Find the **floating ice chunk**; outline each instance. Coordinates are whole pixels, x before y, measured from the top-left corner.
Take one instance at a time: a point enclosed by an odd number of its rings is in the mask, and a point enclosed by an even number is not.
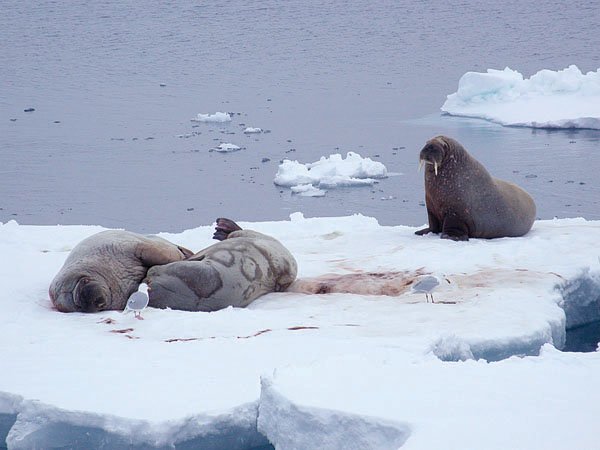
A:
[[[256,134],[261,133],[264,131],[260,128],[250,127],[246,127],[243,132],[246,134]]]
[[[213,114],[209,114],[211,113],[205,114],[199,113],[196,118],[192,118],[191,121],[197,122],[220,123],[230,122],[232,120],[230,114],[223,112],[216,112]]]
[[[441,109],[445,114],[486,119],[503,125],[539,128],[585,128],[600,129],[600,69],[583,74],[576,65],[572,65],[563,70],[555,71],[543,69],[526,80],[521,73],[507,67],[503,70],[488,69],[486,73],[468,72],[461,77],[457,92],[450,94]]]
[[[333,154],[328,157],[321,157],[318,162],[303,164],[297,161],[285,160],[280,165],[274,180],[276,185],[289,187],[310,184],[319,188],[330,188],[352,186],[372,185],[379,179],[387,177],[387,169],[382,163],[371,160],[353,152],[348,152],[345,159],[339,154]]]
[[[311,184],[303,184],[299,185],[290,187],[292,192],[301,196],[317,197],[321,197],[325,195],[326,191],[315,187]]]
[[[215,151],[223,153],[226,153],[233,152],[241,150],[241,147],[231,143],[221,143],[216,149],[215,147]]]

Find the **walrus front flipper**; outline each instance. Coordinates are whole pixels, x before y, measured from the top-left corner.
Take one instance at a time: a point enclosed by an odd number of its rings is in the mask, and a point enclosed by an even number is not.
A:
[[[229,219],[223,218],[217,218],[216,223],[215,232],[212,238],[221,241],[225,240],[231,232],[242,230],[242,228],[238,226],[235,222]]]
[[[415,232],[415,235],[424,235],[430,233],[431,231],[429,227],[426,227],[426,228],[419,230]]]
[[[427,209],[428,215],[428,220],[429,226],[423,229],[419,230],[414,233],[417,235],[424,235],[430,233],[439,233],[441,230],[440,222],[439,221],[434,214],[432,214],[429,209]]]
[[[442,230],[441,239],[450,239],[456,241],[469,241],[469,231],[467,225],[461,221],[457,214],[449,213],[444,219]]]
[[[194,252],[184,247],[178,245],[177,247],[184,257],[184,259],[186,259],[194,255]]]

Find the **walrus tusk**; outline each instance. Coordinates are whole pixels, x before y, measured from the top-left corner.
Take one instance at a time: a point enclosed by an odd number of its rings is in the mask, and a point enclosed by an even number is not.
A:
[[[435,160],[434,162],[434,170],[436,177],[438,174],[438,164]]]
[[[422,167],[423,167],[424,161],[425,160],[421,159],[419,161],[418,172],[420,172]]]

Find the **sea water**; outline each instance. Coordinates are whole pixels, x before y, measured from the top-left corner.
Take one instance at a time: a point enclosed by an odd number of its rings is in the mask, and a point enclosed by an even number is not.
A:
[[[556,70],[575,64],[584,72],[598,69],[597,44],[598,7],[588,2],[479,2],[381,1],[364,2],[293,0],[205,2],[38,2],[3,1],[0,28],[0,222],[14,219],[23,224],[96,224],[141,232],[176,231],[207,224],[222,216],[241,221],[283,220],[297,210],[308,216],[333,216],[360,213],[375,217],[383,224],[423,225],[426,221],[422,173],[417,172],[418,152],[428,138],[444,133],[457,139],[496,176],[513,181],[527,189],[536,200],[539,218],[582,216],[600,220],[600,131],[546,131],[503,127],[481,121],[440,116],[439,109],[464,73],[508,66],[528,76],[544,68]],[[280,161],[286,158],[306,163],[349,150],[384,163],[392,175],[371,187],[331,189],[321,198],[300,197],[272,183]],[[228,125],[190,122],[197,113],[233,112]],[[224,142],[243,147],[239,151],[223,154],[212,150]],[[260,127],[267,133],[243,134],[244,127]]]

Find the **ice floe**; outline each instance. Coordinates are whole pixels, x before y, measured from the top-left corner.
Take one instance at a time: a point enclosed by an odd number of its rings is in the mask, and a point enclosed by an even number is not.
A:
[[[350,186],[369,186],[375,184],[378,179],[387,178],[387,170],[384,164],[370,159],[353,152],[348,152],[345,159],[339,154],[332,154],[328,157],[323,156],[316,162],[303,164],[295,160],[284,160],[279,166],[274,182],[277,185],[303,190],[305,185],[311,185],[322,190],[339,187]]]
[[[241,147],[235,144],[229,143],[222,143],[214,149],[214,150],[221,153],[228,153],[237,151],[241,150]]]
[[[206,113],[208,114],[201,113],[197,114],[197,118],[193,118],[190,120],[194,122],[217,123],[221,123],[230,122],[232,119],[230,114],[225,112],[215,112],[214,114]]]
[[[246,127],[243,132],[246,134],[256,134],[261,133],[264,131],[260,128],[256,127]]]
[[[288,292],[268,294],[243,309],[230,308],[208,314],[146,308],[143,321],[117,311],[63,314],[52,309],[47,288],[72,248],[82,239],[104,228],[92,226],[25,226],[12,221],[0,225],[1,269],[0,338],[0,439],[6,437],[9,449],[65,447],[185,448],[246,449],[271,443],[280,448],[469,448],[592,448],[597,444],[596,422],[600,412],[600,391],[593,382],[600,377],[600,353],[562,353],[566,324],[593,321],[600,301],[599,222],[577,219],[539,220],[525,237],[452,242],[433,235],[415,236],[416,227],[382,226],[369,217],[306,218],[295,212],[288,221],[239,224],[272,235],[289,248],[298,261],[300,281]],[[212,224],[179,233],[160,233],[163,238],[197,251],[213,243]],[[411,284],[431,274],[439,277],[432,304],[422,292],[411,292]]]
[[[565,69],[556,71],[544,69],[525,79],[522,74],[507,67],[503,70],[488,69],[486,73],[474,72],[467,72],[460,78],[457,92],[450,94],[441,109],[446,114],[484,119],[508,126],[519,126],[539,128],[583,128],[600,129],[600,69],[583,74],[577,66],[572,65]]]

